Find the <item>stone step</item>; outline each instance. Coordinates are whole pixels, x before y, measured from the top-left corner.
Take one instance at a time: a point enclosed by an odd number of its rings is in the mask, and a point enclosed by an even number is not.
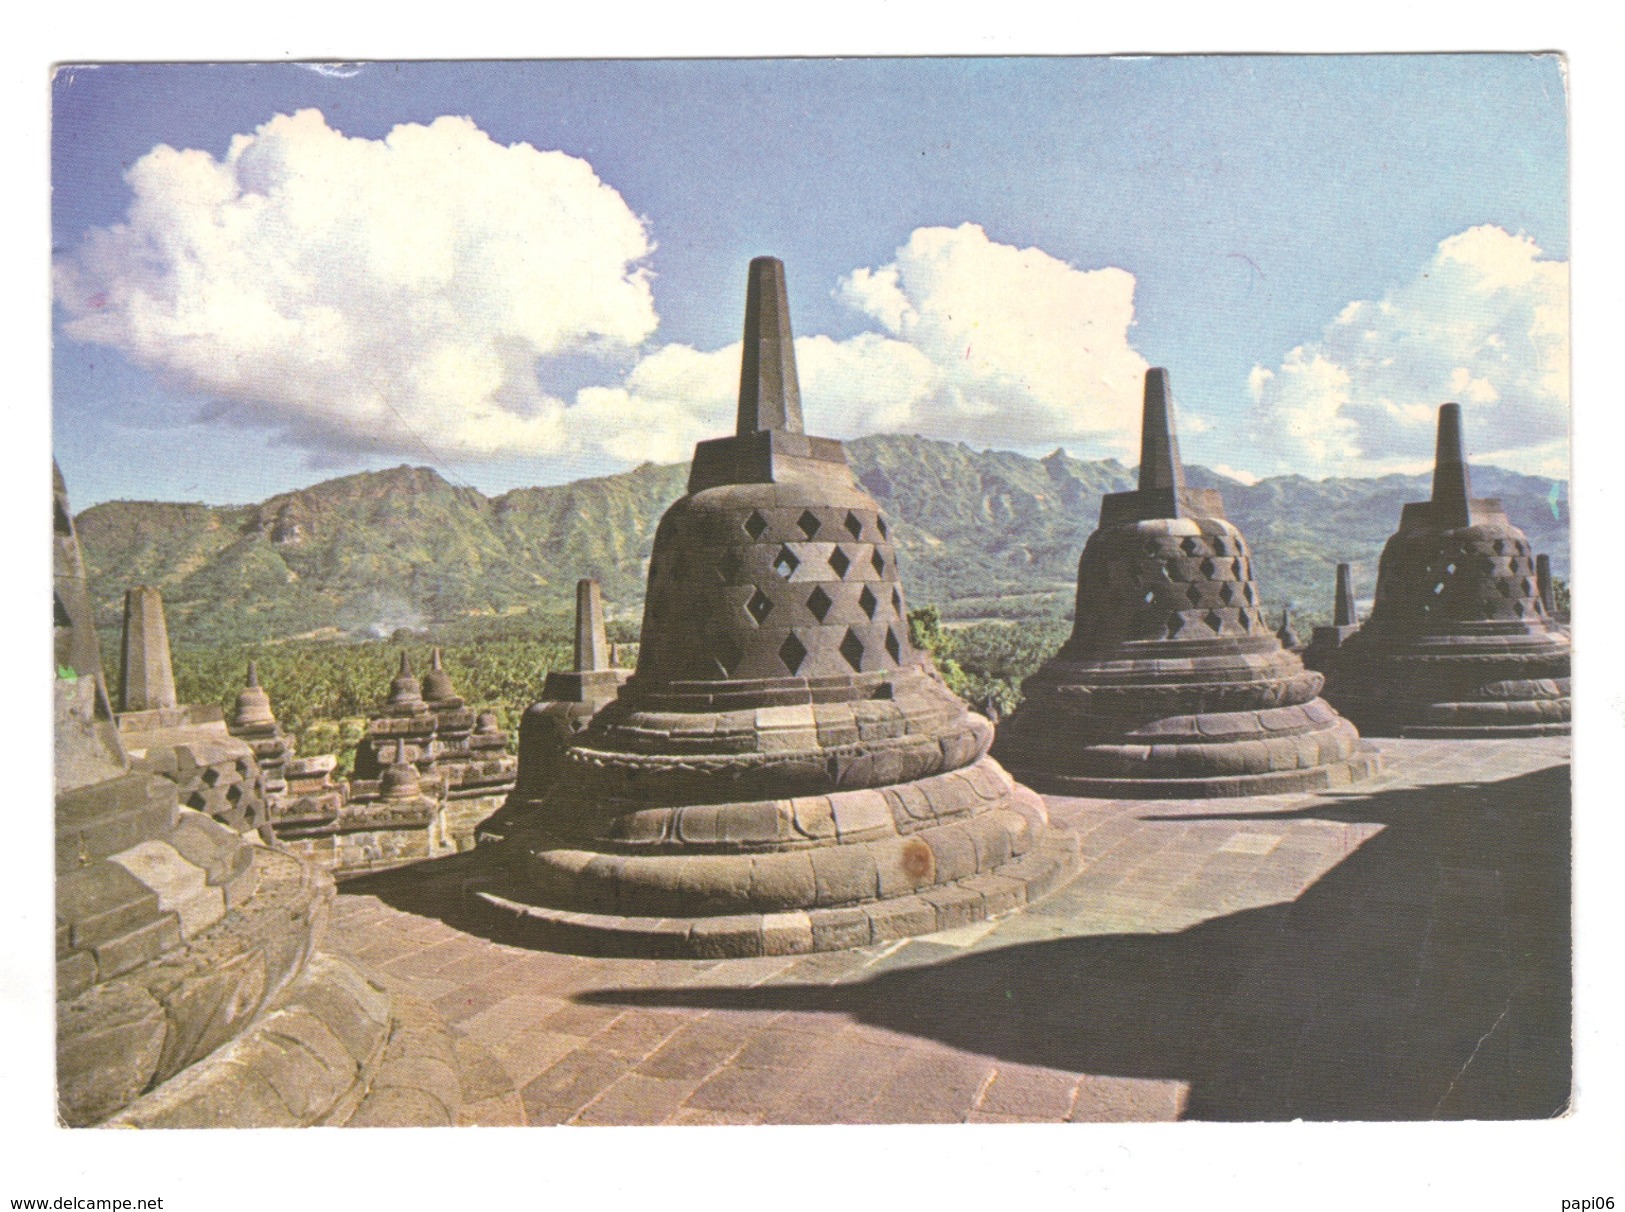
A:
[[[67,951],[88,950],[109,942],[157,919],[160,914],[159,898],[156,892],[119,864],[108,860],[101,861],[59,877],[56,884],[56,912],[60,926],[65,927]]]
[[[141,773],[133,773],[63,793],[56,798],[56,828],[57,874],[66,874],[94,860],[105,858],[145,840],[165,834],[175,823],[178,808],[175,786],[168,781]]]

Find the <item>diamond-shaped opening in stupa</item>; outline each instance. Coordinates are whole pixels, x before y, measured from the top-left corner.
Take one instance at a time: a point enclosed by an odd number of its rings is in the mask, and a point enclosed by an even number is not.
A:
[[[827,561],[838,577],[844,577],[851,564],[851,558],[838,546],[833,549]]]
[[[1202,590],[1194,583],[1187,588],[1186,595],[1189,601],[1194,605],[1200,604],[1202,597]]]
[[[1236,600],[1237,594],[1234,582],[1226,582],[1222,584],[1219,594],[1220,599],[1227,605],[1231,604]]]
[[[807,599],[806,603],[809,609],[820,622],[824,620],[833,604],[833,600],[822,587],[815,587]]]
[[[801,561],[788,546],[782,546],[773,563],[773,569],[781,578],[788,579],[800,565]]]
[[[877,576],[883,576],[885,571],[885,559],[877,548],[872,554],[870,562]]]
[[[808,653],[807,648],[792,632],[779,649],[779,657],[791,674],[798,672]]]
[[[816,536],[821,526],[819,519],[811,510],[804,510],[797,522],[798,527],[809,541]]]
[[[861,640],[853,631],[848,630],[839,647],[839,652],[848,663],[854,671],[860,671],[865,650]]]
[[[1203,560],[1199,567],[1203,577],[1210,579],[1214,577],[1218,567],[1217,563],[1211,557]]]
[[[889,539],[889,527],[883,516],[877,515],[876,520],[876,525],[879,532],[883,539]]]
[[[873,619],[879,604],[878,600],[866,584],[860,593],[858,601],[860,607],[869,618]]]
[[[757,511],[753,510],[743,524],[745,530],[753,540],[759,540],[768,528],[768,521]]]
[[[862,520],[854,513],[849,511],[844,520],[844,526],[855,540],[861,537],[863,527]]]
[[[774,608],[771,600],[760,589],[756,589],[744,607],[757,623],[761,624]]]
[[[1187,555],[1193,556],[1205,548],[1201,540],[1194,536],[1189,536],[1182,541],[1181,547]]]
[[[903,613],[903,601],[900,589],[894,587],[892,594],[892,599],[894,610],[900,618]]]
[[[1222,632],[1224,620],[1224,615],[1216,609],[1208,611],[1204,616],[1204,620],[1216,634]]]
[[[893,630],[888,627],[884,644],[887,651],[894,663],[900,661],[901,653],[901,644]]]

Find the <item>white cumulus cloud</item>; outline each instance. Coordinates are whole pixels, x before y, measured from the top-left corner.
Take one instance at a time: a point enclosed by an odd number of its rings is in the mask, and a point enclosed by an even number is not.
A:
[[[918,228],[886,267],[857,269],[840,280],[836,295],[882,328],[838,341],[822,334],[797,338],[796,355],[807,429],[817,434],[846,438],[881,432],[905,432],[995,446],[1052,446],[1063,441],[1087,443],[1091,451],[1136,456],[1146,362],[1127,342],[1133,315],[1134,277],[1122,269],[1078,270],[1042,251],[995,243],[978,227],[967,223],[957,228]],[[713,352],[676,344],[660,347],[638,362],[618,386],[585,388],[567,414],[572,438],[625,461],[686,459],[696,440],[731,432],[735,416],[741,348],[737,343]],[[800,285],[789,268],[792,306]]]
[[[839,283],[838,297],[879,324],[892,341],[872,344],[866,353],[889,362],[893,374],[907,365],[918,374],[907,397],[898,396],[871,429],[890,428],[990,445],[1023,445],[1076,441],[1116,453],[1135,453],[1146,361],[1130,344],[1135,279],[1128,271],[1113,267],[1082,271],[1036,247],[1023,249],[992,241],[978,225],[916,229],[889,265],[855,270]],[[899,352],[896,345],[912,350],[916,359]]]
[[[643,222],[586,162],[560,152],[497,144],[466,117],[397,126],[381,140],[345,137],[316,110],[302,110],[235,137],[224,156],[159,146],[130,166],[126,180],[134,196],[124,223],[92,231],[55,265],[55,290],[70,338],[116,348],[169,385],[235,406],[222,415],[278,431],[285,440],[314,450],[391,452],[467,459],[561,451],[567,444],[566,403],[542,390],[547,359],[611,354],[637,348],[658,324],[643,262],[653,248]]]
[[[1416,276],[1377,301],[1352,301],[1328,324],[1317,341],[1292,349],[1274,370],[1256,365],[1250,377],[1255,438],[1282,471],[1365,473],[1416,470],[1430,466],[1436,411],[1446,401],[1462,403],[1469,455],[1520,471],[1566,476],[1569,415],[1568,264],[1547,258],[1530,237],[1483,224],[1443,240]]]

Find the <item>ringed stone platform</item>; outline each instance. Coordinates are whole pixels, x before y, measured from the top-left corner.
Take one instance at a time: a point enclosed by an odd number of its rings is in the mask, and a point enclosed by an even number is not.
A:
[[[1323,681],[1272,633],[1255,586],[1248,543],[1227,517],[1218,491],[1187,487],[1178,450],[1166,370],[1152,369],[1146,375],[1139,489],[1104,497],[1099,528],[1089,537],[1080,561],[1074,632],[1061,651],[1024,683],[1025,702],[1001,727],[994,753],[1024,780],[1046,792],[1107,797],[1180,798],[1284,793],[1345,785],[1373,773],[1380,759],[1351,724],[1319,697]]]
[[[1510,522],[1499,499],[1472,499],[1468,466],[1464,458],[1460,405],[1449,402],[1440,407],[1432,499],[1404,505],[1399,528],[1383,548],[1372,615],[1327,659],[1327,692],[1332,701],[1364,730],[1385,735],[1453,737],[1529,736],[1567,733],[1570,726],[1570,637],[1549,612],[1539,587],[1536,558],[1524,533]]]
[[[518,792],[481,832],[504,876],[477,892],[482,901],[571,945],[625,947],[642,953],[735,956],[839,949],[938,930],[1021,908],[1076,869],[1076,841],[1051,829],[1043,803],[988,756],[994,729],[950,692],[926,655],[913,649],[888,521],[850,472],[841,443],[804,434],[782,263],[761,257],[750,268],[737,434],[698,445],[686,495],[669,508],[655,534],[637,670],[564,752],[556,782],[540,795],[522,767]]]

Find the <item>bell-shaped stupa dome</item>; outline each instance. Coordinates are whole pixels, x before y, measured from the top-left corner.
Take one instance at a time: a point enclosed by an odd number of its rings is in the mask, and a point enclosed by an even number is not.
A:
[[[1404,505],[1398,531],[1387,541],[1379,565],[1375,600],[1369,618],[1327,661],[1327,695],[1364,730],[1391,735],[1444,736],[1531,735],[1568,732],[1570,716],[1570,640],[1543,599],[1535,555],[1524,533],[1510,522],[1499,499],[1472,498],[1463,447],[1460,405],[1449,402],[1440,407],[1432,499]]]
[[[616,936],[646,950],[710,954],[786,953],[843,947],[930,931],[1017,907],[1075,868],[1076,843],[1050,829],[1041,799],[1017,785],[987,755],[993,728],[949,691],[928,658],[912,647],[890,524],[849,468],[840,442],[804,434],[782,263],[762,257],[750,265],[737,433],[697,446],[686,495],[669,507],[654,536],[637,670],[562,754],[555,779],[531,777],[522,755],[518,789],[485,835],[502,836],[523,877],[497,902],[556,929]]]
[[[1073,794],[1172,797],[1259,794],[1344,784],[1375,769],[1376,755],[1360,742],[1356,730],[1318,697],[1322,682],[1272,632],[1255,585],[1248,541],[1226,517],[1219,491],[1187,487],[1180,460],[1166,370],[1152,369],[1146,374],[1139,488],[1103,498],[1099,528],[1089,537],[1080,561],[1074,632],[1058,654],[1025,683],[1026,702],[1002,725],[996,754],[1024,779]]]

